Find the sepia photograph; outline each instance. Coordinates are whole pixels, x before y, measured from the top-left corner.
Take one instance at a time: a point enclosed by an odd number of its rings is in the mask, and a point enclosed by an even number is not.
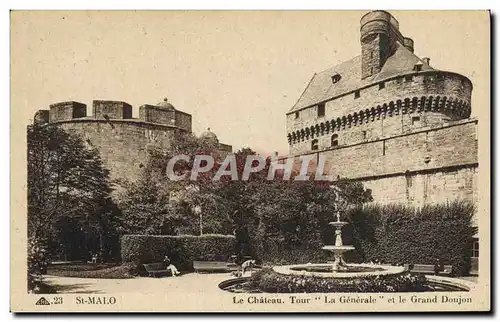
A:
[[[10,12],[11,150],[11,312],[423,312],[490,311],[490,299],[490,11],[401,11],[397,10],[321,11],[42,11],[14,10]]]

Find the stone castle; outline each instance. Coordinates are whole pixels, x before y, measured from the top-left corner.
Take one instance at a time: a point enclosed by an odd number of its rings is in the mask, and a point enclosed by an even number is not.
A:
[[[139,107],[139,118],[132,118],[132,105],[121,101],[94,100],[92,106],[92,116],[87,116],[87,105],[77,102],[63,102],[50,105],[50,110],[41,110],[37,111],[34,118],[35,122],[55,125],[77,134],[82,137],[85,143],[97,148],[105,165],[110,171],[111,179],[115,180],[137,178],[147,159],[147,148],[153,144],[168,150],[176,132],[192,133],[192,116],[177,109],[165,99],[155,105],[146,104]],[[216,135],[208,129],[200,137],[214,141],[220,152],[227,153],[232,151],[232,147],[219,142]]]
[[[314,75],[296,103],[286,115],[289,158],[312,154],[318,161],[320,154],[326,157],[325,170],[334,177],[362,182],[367,189],[371,189],[375,201],[381,203],[403,203],[416,206],[456,199],[467,199],[477,204],[477,175],[478,163],[477,140],[477,120],[470,118],[472,83],[467,77],[453,72],[439,70],[430,65],[430,58],[420,58],[414,55],[414,41],[401,34],[398,21],[389,13],[384,11],[372,11],[362,17],[360,23],[361,54],[352,59]],[[110,170],[112,179],[136,179],[147,158],[147,147],[153,143],[168,149],[175,132],[192,133],[192,116],[175,108],[166,99],[155,105],[142,105],[139,109],[139,118],[132,118],[132,106],[122,101],[94,100],[92,116],[87,116],[87,105],[76,102],[64,102],[50,105],[50,110],[39,110],[35,116],[35,122],[54,124],[81,135],[86,143],[97,147],[105,164]],[[218,142],[216,135],[207,130],[202,136],[217,142],[220,151],[230,153],[233,147]]]
[[[477,150],[477,120],[470,118],[472,82],[466,77],[456,73],[439,70],[430,65],[430,58],[418,58],[414,53],[414,42],[400,33],[398,21],[386,11],[373,11],[363,16],[360,22],[361,54],[345,62],[314,75],[295,105],[287,114],[287,136],[290,156],[313,154],[317,156],[323,154],[326,158],[326,168],[334,178],[345,178],[363,182],[366,188],[371,189],[375,200],[382,203],[399,202],[417,206],[459,198],[476,202],[478,157]]]
[[[477,205],[478,168],[477,119],[470,118],[472,83],[467,77],[453,72],[439,70],[430,65],[430,58],[420,58],[414,55],[414,40],[403,36],[399,29],[399,23],[390,13],[383,11],[372,11],[362,17],[360,23],[361,54],[352,59],[314,75],[296,103],[286,115],[287,135],[290,157],[313,155],[318,163],[320,154],[325,157],[325,172],[336,178],[342,178],[362,182],[366,188],[371,190],[375,201],[381,203],[401,203],[416,206],[458,199],[470,200]],[[471,251],[472,261],[472,272],[477,271],[479,251],[478,237],[474,239]]]

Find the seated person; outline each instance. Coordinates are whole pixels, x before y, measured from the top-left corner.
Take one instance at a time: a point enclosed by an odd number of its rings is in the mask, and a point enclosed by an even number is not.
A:
[[[93,254],[92,257],[91,261],[87,261],[88,264],[96,264],[97,262],[98,255],[97,254]]]
[[[173,277],[174,276],[179,275],[180,273],[177,269],[171,262],[170,258],[166,255],[164,259],[164,261],[166,264],[167,271],[168,270],[170,270]]]

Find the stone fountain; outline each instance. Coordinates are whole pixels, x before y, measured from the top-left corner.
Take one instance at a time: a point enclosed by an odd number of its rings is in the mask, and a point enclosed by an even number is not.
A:
[[[334,261],[325,263],[315,263],[284,265],[273,266],[272,270],[280,275],[305,277],[325,279],[330,279],[329,283],[341,285],[342,281],[350,280],[354,283],[344,285],[366,285],[367,281],[384,276],[397,278],[406,273],[406,268],[402,266],[398,266],[367,263],[346,263],[343,257],[344,252],[356,249],[351,245],[343,245],[342,236],[342,228],[349,223],[340,220],[340,213],[337,212],[335,221],[328,223],[335,227],[335,241],[334,245],[326,245],[321,248],[334,254]],[[465,283],[458,279],[438,277],[427,276],[430,284],[428,284],[428,291],[451,290],[458,290],[467,291],[473,288],[472,283]],[[222,282],[219,286],[221,289],[233,292],[260,292],[260,290],[252,288],[246,289],[248,285],[245,278],[237,278]],[[293,279],[288,281],[295,285],[297,281]],[[386,287],[392,287],[389,281]],[[338,292],[343,290],[336,289],[334,292]],[[394,285],[398,285],[397,281],[395,283]]]
[[[359,264],[355,263],[346,263],[343,257],[344,253],[356,249],[351,245],[344,245],[342,239],[342,228],[349,223],[340,220],[340,213],[337,212],[335,221],[328,223],[335,227],[335,241],[334,245],[326,245],[321,248],[334,254],[334,261],[326,263],[318,263],[298,264],[274,266],[273,270],[278,273],[285,275],[291,275],[308,276],[326,278],[330,278],[349,279],[378,276],[397,275],[405,272],[405,268],[401,266],[396,266],[366,263]]]
[[[332,252],[334,256],[334,261],[331,268],[332,272],[347,271],[349,269],[345,262],[343,258],[343,254],[348,251],[356,249],[351,245],[343,245],[342,236],[342,227],[349,223],[340,220],[340,213],[337,212],[336,219],[337,217],[337,221],[330,222],[329,224],[335,227],[335,245],[325,245],[322,249]]]

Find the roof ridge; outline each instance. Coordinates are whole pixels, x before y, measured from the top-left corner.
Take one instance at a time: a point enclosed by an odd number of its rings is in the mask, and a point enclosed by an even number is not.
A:
[[[315,72],[309,81],[302,93],[293,106],[289,111],[290,112],[292,112],[295,108],[296,106],[299,102],[308,89],[312,82],[315,77],[316,77],[317,73]]]

